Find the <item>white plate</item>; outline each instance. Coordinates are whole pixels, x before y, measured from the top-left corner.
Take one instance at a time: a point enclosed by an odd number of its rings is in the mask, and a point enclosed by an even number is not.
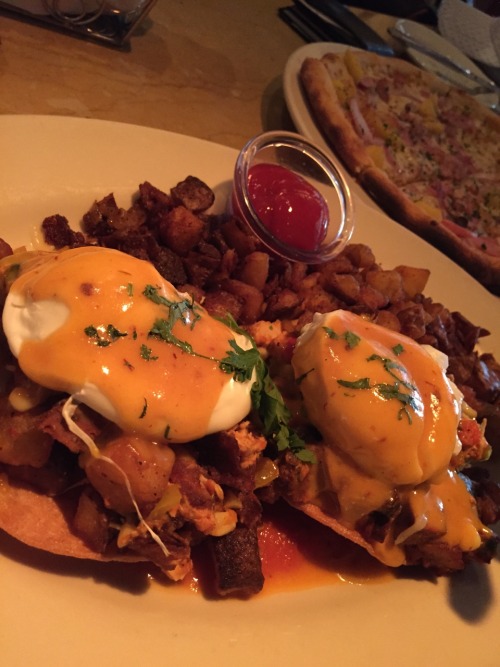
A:
[[[424,25],[405,19],[397,20],[394,28],[400,32],[448,58],[457,64],[484,78],[488,78],[484,72],[459,49],[449,41]],[[459,73],[414,48],[407,46],[406,51],[415,64],[432,73],[439,76],[461,88],[471,91],[477,84]],[[498,103],[498,95],[489,93],[476,96],[478,100],[486,106],[490,106]]]
[[[155,584],[143,591],[136,581],[120,584],[115,574],[106,577],[106,569],[43,556],[34,567],[28,550],[14,547],[11,541],[0,537],[1,600],[0,605],[0,660],[5,667],[101,666],[174,665],[217,667],[329,665],[378,667],[386,664],[468,667],[479,659],[482,667],[498,665],[500,609],[494,590],[500,590],[500,564],[472,567],[452,580],[442,579],[437,583],[404,579],[369,585],[336,585],[303,592],[275,594],[248,601],[207,601],[196,595]],[[0,182],[0,235],[19,243],[30,241],[32,226],[51,213],[67,214],[74,225],[93,200],[114,191],[119,204],[126,206],[141,180],[149,180],[160,188],[168,188],[190,173],[216,187],[222,207],[237,151],[198,140],[148,128],[72,118],[0,116],[2,171]],[[494,298],[433,248],[374,210],[359,209],[356,239],[368,242],[387,266],[405,262],[430,267],[434,274],[430,290],[486,326],[491,326],[497,304]],[[495,335],[488,344],[500,356],[499,338]]]

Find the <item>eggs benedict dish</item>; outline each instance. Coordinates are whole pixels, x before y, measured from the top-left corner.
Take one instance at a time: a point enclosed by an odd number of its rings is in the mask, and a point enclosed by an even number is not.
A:
[[[478,458],[487,458],[489,448],[476,422],[464,415],[463,397],[446,375],[447,358],[443,354],[349,312],[340,310],[325,314],[317,314],[298,339],[292,359],[293,370],[302,396],[306,418],[319,432],[318,443],[313,445],[318,464],[292,476],[286,492],[289,502],[309,515],[364,547],[379,560],[390,566],[418,563],[445,572],[461,569],[466,559],[480,553],[485,560],[495,540],[493,533],[479,519],[474,499],[457,469],[462,447],[459,435],[465,421],[474,425]]]
[[[157,564],[172,580],[182,579],[191,568],[190,547],[208,536],[221,538],[238,529],[254,530],[261,508],[254,494],[262,454],[276,428],[287,431],[282,419],[264,427],[252,399],[268,389],[261,359],[251,339],[229,324],[216,320],[186,294],[180,293],[149,263],[115,250],[89,246],[55,252],[15,254],[1,261],[5,288],[3,312],[3,396],[0,405],[0,525],[8,532],[32,545],[58,553],[112,559],[119,557],[147,559]],[[60,499],[76,495],[76,510],[64,536],[57,541],[48,533],[39,534],[34,518],[29,532],[24,521],[16,520],[11,499],[22,500],[41,511],[46,527],[48,512],[62,525]],[[259,581],[249,584],[252,593],[263,584]],[[25,496],[18,485],[30,482]]]

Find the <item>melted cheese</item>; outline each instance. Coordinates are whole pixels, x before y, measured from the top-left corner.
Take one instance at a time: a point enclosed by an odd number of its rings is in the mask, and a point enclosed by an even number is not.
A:
[[[174,442],[189,441],[232,426],[249,413],[251,382],[237,382],[220,368],[219,363],[228,353],[234,340],[244,349],[251,345],[245,337],[235,335],[227,326],[211,317],[186,295],[179,293],[161,277],[152,265],[117,251],[94,247],[86,247],[39,255],[13,283],[4,308],[3,325],[11,350],[18,358],[20,367],[29,378],[46,388],[67,393],[101,413],[126,431],[159,440],[166,438]],[[168,323],[180,311],[180,315],[168,330],[174,339],[169,342],[150,333],[157,323]],[[143,293],[150,286],[163,303],[157,303]]]

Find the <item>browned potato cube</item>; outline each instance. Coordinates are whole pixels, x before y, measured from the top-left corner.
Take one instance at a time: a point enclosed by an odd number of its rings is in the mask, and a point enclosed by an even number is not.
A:
[[[256,251],[251,253],[244,258],[243,265],[240,272],[240,276],[241,281],[262,291],[263,290],[267,280],[269,271],[269,254],[262,252]]]
[[[200,218],[183,206],[178,206],[173,209],[165,216],[160,224],[160,235],[162,242],[166,245],[174,252],[182,256],[187,254],[202,238],[205,228],[205,224]]]
[[[245,324],[254,322],[260,318],[262,314],[264,300],[262,292],[252,286],[235,279],[229,279],[222,282],[222,288],[232,294],[240,298],[243,303],[241,314],[241,321]]]
[[[386,297],[388,301],[393,303],[401,300],[404,298],[404,294],[402,284],[402,277],[398,272],[390,270],[383,270],[371,270],[366,272],[366,284],[372,287],[376,290],[380,292]]]
[[[423,292],[427,283],[431,270],[401,265],[394,269],[401,275],[402,279],[403,289],[410,298],[414,298],[418,294]]]

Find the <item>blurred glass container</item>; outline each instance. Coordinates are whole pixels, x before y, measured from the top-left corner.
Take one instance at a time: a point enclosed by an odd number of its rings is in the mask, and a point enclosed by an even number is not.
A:
[[[17,17],[64,31],[112,46],[123,47],[127,45],[131,35],[155,4],[157,0],[12,0],[8,2],[0,0],[0,9],[4,10]]]
[[[255,235],[274,253],[287,259],[314,264],[325,262],[339,254],[351,237],[354,226],[353,208],[350,190],[346,180],[329,157],[316,146],[303,137],[291,132],[278,131],[264,133],[251,139],[240,152],[235,165],[232,202],[233,213],[248,224]]]

